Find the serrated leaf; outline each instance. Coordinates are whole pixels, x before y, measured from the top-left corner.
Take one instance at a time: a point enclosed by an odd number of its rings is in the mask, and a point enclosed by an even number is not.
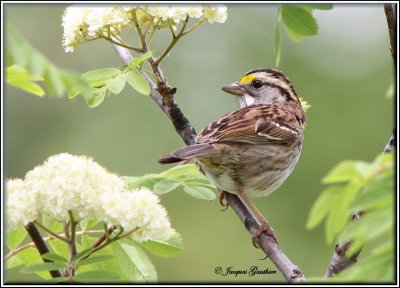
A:
[[[86,271],[78,274],[73,277],[73,280],[80,282],[102,282],[115,281],[120,279],[120,276],[110,271],[104,270],[94,270],[90,271]]]
[[[157,274],[155,268],[148,257],[141,248],[132,242],[124,241],[120,241],[114,242],[111,246],[115,256],[118,264],[125,277],[131,281],[157,281]]]
[[[17,229],[9,232],[6,235],[6,239],[7,247],[11,250],[15,248],[21,244],[27,235],[27,232],[25,228],[23,227],[21,227]]]
[[[160,195],[168,193],[174,190],[180,186],[181,184],[182,183],[173,180],[167,179],[163,179],[155,184],[153,187],[154,192],[155,192]]]
[[[134,58],[128,65],[128,67],[135,68],[139,66],[148,59],[152,56],[152,51],[148,51],[140,57]]]
[[[300,36],[312,36],[317,34],[318,30],[318,26],[316,21],[312,14],[307,11],[299,6],[289,5],[283,5],[281,8],[281,12],[282,18],[285,28],[296,34]]]
[[[151,94],[150,93],[150,87],[148,82],[147,81],[137,70],[133,69],[127,69],[125,74],[127,82],[137,91],[142,94],[147,95]]]
[[[55,253],[54,253],[48,252],[50,253],[46,253],[42,255],[43,258],[49,260],[56,262],[63,263],[67,263],[67,259],[64,257]]]
[[[100,255],[96,256],[92,256],[88,258],[82,260],[78,262],[77,267],[81,267],[82,266],[92,264],[94,263],[108,261],[114,258],[114,256],[112,255]]]
[[[107,87],[111,92],[115,94],[119,94],[123,89],[125,85],[126,81],[125,75],[123,74],[121,74],[113,78],[106,79],[105,82],[105,83]]]
[[[45,263],[35,264],[25,267],[22,270],[21,268],[21,273],[32,273],[50,271],[56,271],[61,269],[65,269],[67,266],[67,264],[66,263],[54,262],[47,262]]]
[[[177,232],[175,231],[171,236],[170,238],[164,241],[158,240],[149,240],[145,242],[140,243],[140,245],[153,254],[158,256],[165,257],[174,257],[180,254],[183,250],[183,243],[181,235]]]
[[[275,33],[274,38],[274,48],[275,66],[277,67],[279,66],[281,54],[281,36],[279,22],[277,22],[276,25]]]
[[[328,187],[322,192],[318,198],[314,203],[312,207],[306,224],[307,229],[311,229],[315,227],[322,222],[323,219],[327,216],[331,209],[333,209],[332,204],[335,203],[336,199],[340,194],[340,191],[345,187],[336,185]]]
[[[205,187],[199,186],[194,186],[184,185],[183,188],[186,193],[191,196],[199,199],[206,200],[214,200],[216,197],[215,193],[210,189]]]
[[[92,70],[85,73],[81,75],[85,80],[89,82],[92,87],[96,88],[104,86],[107,79],[110,79],[116,77],[122,73],[119,69],[111,67],[106,67],[108,68],[104,68]]]

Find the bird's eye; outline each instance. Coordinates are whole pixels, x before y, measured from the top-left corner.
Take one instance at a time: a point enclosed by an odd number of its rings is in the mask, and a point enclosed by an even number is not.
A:
[[[252,82],[252,86],[257,89],[261,88],[263,85],[262,81],[260,80],[255,80]]]

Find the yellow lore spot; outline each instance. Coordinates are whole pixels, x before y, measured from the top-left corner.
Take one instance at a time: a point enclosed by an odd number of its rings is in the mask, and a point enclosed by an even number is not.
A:
[[[246,75],[241,78],[239,82],[242,84],[251,82],[253,80],[257,77],[256,76],[252,74],[248,75]]]

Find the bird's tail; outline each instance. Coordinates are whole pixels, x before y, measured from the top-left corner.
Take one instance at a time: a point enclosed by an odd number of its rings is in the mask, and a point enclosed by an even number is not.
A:
[[[189,161],[197,157],[203,157],[210,156],[217,153],[216,152],[214,148],[214,147],[209,144],[196,144],[194,145],[189,146],[181,148],[180,148],[167,155],[161,157],[158,161],[159,163],[163,164],[174,163],[182,161]]]

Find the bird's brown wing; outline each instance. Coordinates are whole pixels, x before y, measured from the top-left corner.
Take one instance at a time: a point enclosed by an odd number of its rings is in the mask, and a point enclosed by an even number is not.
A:
[[[302,138],[302,121],[297,114],[296,110],[286,105],[273,104],[269,105],[255,105],[236,110],[228,114],[217,121],[212,123],[207,127],[200,131],[195,142],[199,144],[204,143],[233,142],[239,143],[260,144],[273,143],[278,144],[293,143]]]

